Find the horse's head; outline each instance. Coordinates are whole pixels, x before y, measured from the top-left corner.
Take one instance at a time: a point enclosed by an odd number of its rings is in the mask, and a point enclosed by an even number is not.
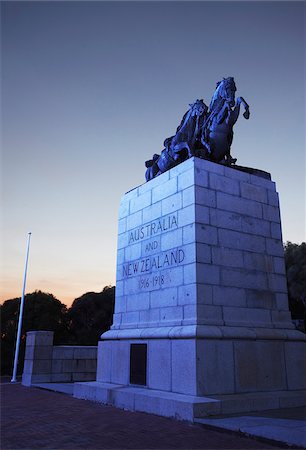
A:
[[[227,78],[223,78],[223,80],[217,83],[217,87],[212,99],[210,106],[211,111],[215,102],[216,101],[221,99],[228,103],[232,108],[235,104],[235,98],[236,86],[233,77],[229,77]]]
[[[191,116],[200,116],[206,113],[208,109],[207,105],[203,102],[203,99],[199,100],[198,98],[194,103],[189,105],[190,106]]]

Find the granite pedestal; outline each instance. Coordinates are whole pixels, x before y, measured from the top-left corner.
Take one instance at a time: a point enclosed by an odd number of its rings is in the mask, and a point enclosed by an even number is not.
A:
[[[188,420],[207,415],[275,408],[306,404],[306,383],[305,370],[306,352],[305,335],[295,330],[291,320],[288,303],[279,204],[274,181],[197,158],[192,158],[149,182],[129,192],[122,198],[119,215],[116,296],[114,320],[111,330],[102,335],[98,351],[97,382],[75,384],[75,396],[94,400],[133,410],[145,411]]]

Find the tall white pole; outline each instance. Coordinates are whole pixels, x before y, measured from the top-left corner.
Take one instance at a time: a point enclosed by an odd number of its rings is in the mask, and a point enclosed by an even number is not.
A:
[[[17,369],[19,352],[20,341],[21,335],[22,323],[23,313],[24,301],[26,282],[28,260],[30,243],[31,233],[30,231],[28,234],[27,248],[25,265],[24,276],[23,285],[22,296],[20,306],[19,318],[16,345],[14,362],[13,375],[11,381],[12,382],[16,382]]]

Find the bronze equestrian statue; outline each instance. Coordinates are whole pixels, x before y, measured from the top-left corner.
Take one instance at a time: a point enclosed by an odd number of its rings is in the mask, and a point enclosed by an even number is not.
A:
[[[231,158],[230,149],[233,139],[233,127],[239,117],[240,109],[240,105],[243,104],[245,111],[243,115],[247,120],[249,117],[249,106],[241,96],[235,101],[236,86],[233,77],[228,77],[217,83],[217,86],[209,107],[201,100],[196,100],[185,114],[174,136],[167,138],[164,142],[165,149],[161,151],[161,155],[154,154],[151,160],[146,161],[146,182],[191,157],[195,156],[223,164],[230,165],[234,165],[237,159]]]

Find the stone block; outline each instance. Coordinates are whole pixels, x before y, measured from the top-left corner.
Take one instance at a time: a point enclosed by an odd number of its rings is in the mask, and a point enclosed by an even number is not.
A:
[[[195,203],[203,206],[207,206],[211,208],[215,208],[216,206],[216,195],[215,191],[199,186],[195,186]]]
[[[229,394],[235,392],[234,362],[233,347],[233,343],[230,341],[225,341],[203,340],[202,339],[197,341],[197,357],[198,361],[197,368],[197,376],[198,380],[197,395]]]
[[[93,381],[96,379],[96,375],[95,372],[75,372],[77,373],[72,373],[72,380],[73,382],[82,381]]]
[[[63,371],[63,360],[52,360],[52,373],[62,373]]]
[[[121,219],[128,216],[129,214],[129,200],[128,200],[123,197],[120,203],[119,210],[119,218]]]
[[[269,190],[275,191],[275,182],[272,181],[258,176],[256,175],[252,175],[251,173],[250,178],[250,182],[255,185],[257,186],[261,186]]]
[[[193,224],[195,221],[195,209],[194,205],[190,205],[190,206],[185,207],[178,212],[178,222],[180,227],[184,227],[187,225]]]
[[[271,320],[270,311],[265,309],[255,308],[233,307],[223,306],[223,315],[224,321],[226,325],[239,326],[249,326],[260,327],[264,326],[268,327],[271,326]]]
[[[242,268],[244,267],[243,253],[241,250],[237,250],[225,247],[214,246],[211,247],[212,259],[212,263],[219,266],[235,267]]]
[[[183,316],[184,320],[191,319],[196,323],[196,320],[198,316],[197,312],[198,308],[196,304],[191,304],[183,307]]]
[[[149,309],[150,299],[150,295],[150,292],[140,293],[132,295],[127,296],[127,310],[128,312],[132,311],[136,311],[145,310]]]
[[[130,201],[130,214],[134,214],[133,213],[143,209],[151,205],[151,191],[148,191],[142,194],[137,197],[132,198]]]
[[[159,324],[160,320],[160,309],[158,308],[152,308],[146,311],[140,311],[140,322],[143,323],[143,326],[147,326],[148,327],[150,326]]]
[[[287,293],[275,293],[276,303],[276,309],[281,310],[287,310],[289,309],[288,302],[288,297]]]
[[[188,284],[187,285],[195,283],[197,280],[197,272],[195,264],[188,264],[183,267],[183,280],[184,284]]]
[[[173,392],[196,395],[197,391],[196,378],[196,342],[192,339],[181,339],[177,340],[172,340],[172,351],[171,355],[172,373],[172,390]]]
[[[166,391],[171,391],[171,340],[164,340],[156,339],[150,341],[148,349],[148,385],[149,389],[156,389]]]
[[[201,169],[197,167],[195,169],[195,184],[198,186],[204,187],[208,187],[208,171],[206,170]]]
[[[126,296],[117,296],[116,294],[115,308],[115,312],[116,314],[124,312],[128,311],[127,310],[127,301]]]
[[[132,261],[141,258],[142,254],[142,243],[140,242],[137,243],[132,245],[127,246],[124,251],[124,260],[127,261]],[[117,264],[121,264],[120,265],[124,262],[117,259]]]
[[[223,229],[218,229],[219,246],[221,246],[248,251],[255,252],[259,252],[263,253],[265,250],[265,238],[261,236],[246,234],[235,231]]]
[[[118,220],[118,235],[119,235],[126,232],[127,231],[126,227],[127,229],[127,222],[126,217],[123,218]]]
[[[273,261],[272,257],[267,255],[263,253],[248,252],[244,252],[243,255],[243,266],[247,269],[254,270],[258,270],[264,272],[273,272]]]
[[[198,315],[198,319],[201,324],[209,324],[222,325],[224,324],[223,319],[222,310],[221,306],[209,305],[198,305],[197,311]]]
[[[112,404],[118,408],[121,408],[127,410],[133,411],[134,409],[134,395],[133,393],[129,391],[119,390],[112,390],[111,395],[112,393]]]
[[[112,353],[113,341],[103,341],[98,343],[98,347],[97,370],[97,375],[96,377],[98,382],[111,382],[111,373]]]
[[[51,376],[51,380],[49,380],[53,383],[61,383],[72,382],[73,380],[73,376],[71,372],[66,372],[68,373],[52,373]],[[78,381],[80,381],[79,379]]]
[[[172,307],[163,307],[160,311],[160,320],[161,324],[164,322],[175,322],[183,320],[183,308],[180,306],[176,306]]]
[[[286,390],[285,360],[284,355],[283,343],[276,341],[234,341],[235,376],[236,382],[236,389],[240,392],[253,392]]]
[[[196,158],[198,159],[195,159],[195,167],[200,170],[205,170],[210,173],[218,173],[216,174],[224,175],[225,173],[225,169],[227,169],[225,166],[208,161],[209,160],[200,159]],[[229,174],[230,174],[230,172],[226,172]]]
[[[135,410],[142,412],[145,412],[151,414],[160,415],[160,398],[151,396],[146,393],[144,394],[138,392],[136,393],[135,394],[135,400],[134,406]]]
[[[182,208],[182,202],[183,204],[182,196],[182,192],[179,192],[175,194],[170,196],[163,200],[162,201],[162,216],[167,215],[179,210]]]
[[[73,372],[76,368],[76,366],[77,360],[70,360],[66,359],[68,360],[61,360],[62,364],[62,370],[64,373],[67,372]]]
[[[54,332],[52,331],[29,331],[28,333],[27,331],[27,336],[26,341],[27,345],[34,346],[34,345],[43,346],[52,346],[53,344],[53,340]]]
[[[168,197],[176,193],[177,191],[177,179],[176,177],[169,180],[165,183],[160,184],[153,188],[152,193],[152,203],[155,203]]]
[[[196,223],[196,239],[198,243],[204,243],[212,245],[217,245],[218,239],[217,229],[214,227],[208,225],[200,224]]]
[[[262,204],[258,202],[252,200],[246,199],[228,194],[223,192],[217,192],[217,208],[220,209],[238,213],[257,218],[262,218]]]
[[[268,278],[269,284],[270,289],[277,292],[282,292],[287,293],[287,279],[285,274],[269,274]]]
[[[270,222],[269,222],[265,220],[252,217],[248,216],[242,216],[241,222],[241,226],[242,232],[261,236],[270,237],[271,237],[271,231]]]
[[[113,341],[111,356],[112,360],[111,361],[111,382],[114,383],[128,385],[129,383],[129,376],[130,354],[130,341],[117,341],[114,343]]]
[[[73,355],[74,359],[96,359],[97,357],[97,347],[95,346],[75,346],[74,349]]]
[[[139,321],[139,312],[125,312],[127,313],[122,313],[122,325],[131,324],[137,324]]]
[[[156,291],[152,291],[150,294],[150,308],[159,308],[171,306],[177,306],[178,302],[177,287],[173,287],[175,288],[167,288]]]
[[[266,251],[268,255],[270,255],[284,257],[284,250],[283,245],[281,240],[277,239],[272,239],[266,238]]]
[[[32,382],[32,377],[31,373],[27,373],[24,371],[23,370],[22,379],[22,385],[27,386],[31,386]]]
[[[278,193],[271,190],[268,190],[268,203],[273,206],[279,207],[279,198]]]
[[[143,222],[146,223],[147,223],[160,218],[162,215],[162,203],[163,202],[159,201],[148,207],[143,209],[142,214],[143,212]]]
[[[263,209],[263,218],[266,220],[273,222],[280,223],[281,221],[280,216],[280,212],[278,207],[269,205],[262,205]]]
[[[155,187],[165,183],[170,179],[170,173],[168,170],[157,177],[153,179],[148,182],[144,183],[140,186],[138,188],[139,194],[142,194],[150,190],[150,191]]]
[[[178,305],[181,305],[196,304],[197,300],[197,292],[198,292],[196,283],[191,283],[193,284],[179,286],[178,289]]]
[[[285,262],[284,258],[278,257],[274,257],[273,260],[274,273],[279,274],[286,275],[286,271]]]
[[[281,225],[280,223],[270,222],[271,234],[271,238],[279,240],[283,241],[282,240],[282,232]]]
[[[218,266],[207,264],[198,263],[197,266],[197,281],[202,284],[207,284],[218,285],[220,282],[220,270]]]
[[[250,308],[256,308],[273,309],[277,307],[276,302],[275,295],[276,294],[268,290],[248,289],[245,291],[246,301],[246,305]]]
[[[225,211],[217,209],[211,208],[210,211],[210,225],[211,225],[218,228],[222,228],[239,231],[242,231],[242,219],[241,214],[235,213],[233,213],[229,211]]]
[[[181,175],[184,174],[190,170],[194,171],[194,158],[190,158],[186,160],[183,165],[181,164],[178,165],[170,169],[170,179],[176,177],[180,178]]]
[[[32,375],[33,371],[33,361],[32,359],[28,359],[24,361],[23,374],[27,374]]]
[[[143,221],[142,215],[142,211],[141,210],[127,216],[127,230],[131,230],[142,225]]]
[[[168,233],[163,233],[161,237],[161,250],[164,251],[178,247],[182,246],[183,244],[183,232],[182,228],[179,228],[172,231],[166,232]]]
[[[191,205],[195,203],[195,188],[194,186],[190,186],[182,191],[183,200],[182,198],[183,206],[183,208],[187,206]]]
[[[124,198],[127,201],[131,201],[129,200],[134,199],[138,197],[140,193],[139,188],[137,187],[130,190],[125,193]]]
[[[236,170],[232,167],[226,167],[225,165],[224,170],[224,175],[234,179],[248,183],[250,183],[250,174],[243,172],[239,170]]]
[[[272,322],[281,323],[279,324],[285,328],[287,327],[285,326],[288,322],[292,327],[291,320],[291,315],[290,311],[286,311],[282,310],[278,311],[279,310],[272,310],[271,313]]]
[[[239,181],[232,178],[226,177],[222,175],[213,173],[209,173],[209,183],[210,189],[226,192],[229,194],[239,196],[240,194]]]
[[[32,374],[51,374],[52,364],[51,358],[50,360],[35,360],[33,363],[32,370]]]
[[[267,189],[261,186],[256,186],[256,185],[244,182],[241,182],[240,186],[241,190],[241,196],[244,198],[252,200],[263,203],[268,203],[268,193]]]
[[[195,220],[197,223],[204,224],[209,224],[210,222],[210,211],[212,210],[207,207],[198,204],[195,210]]]
[[[264,272],[256,271],[249,271],[251,270],[233,268],[229,269],[221,266],[221,284],[225,286],[229,286],[241,288],[256,289],[264,290],[268,288],[267,276]]]
[[[180,174],[180,175],[178,178],[178,191],[182,191],[187,188],[194,185],[194,169],[192,168],[188,170]]]
[[[36,383],[46,383],[51,382],[51,374],[49,373],[47,374],[33,374],[29,375],[29,377],[26,375],[25,377],[25,382],[29,382],[29,384],[24,384],[23,381],[24,378],[23,377],[22,380],[22,384],[26,385],[30,386]],[[24,377],[24,374],[23,376]]]
[[[246,298],[245,289],[233,287],[228,287],[216,285],[217,286],[213,286],[213,304],[216,305],[244,307],[246,306]]]
[[[190,243],[194,243],[195,241],[196,229],[195,224],[191,224],[184,227],[183,228],[183,244],[185,245]]]
[[[212,257],[212,250],[211,246],[207,244],[200,243],[196,245],[196,261],[200,263],[207,263],[209,264],[213,262]]]

